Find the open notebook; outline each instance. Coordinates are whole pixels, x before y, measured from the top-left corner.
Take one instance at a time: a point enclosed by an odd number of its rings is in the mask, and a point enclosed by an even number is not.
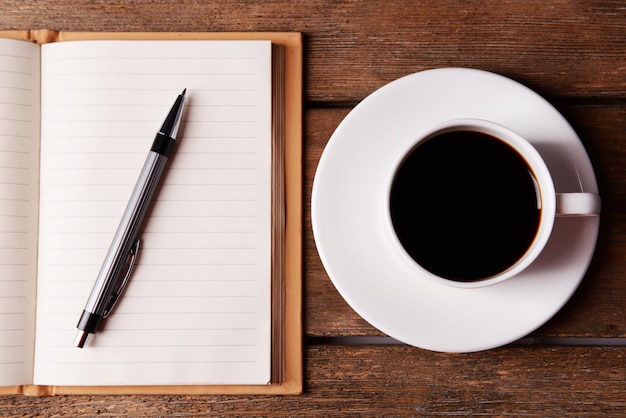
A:
[[[35,43],[0,38],[0,362],[0,383],[4,392],[49,393],[169,393],[254,392],[294,393],[301,389],[300,260],[300,120],[301,46],[299,34],[222,34],[219,40],[200,40],[210,34],[169,34],[126,34],[62,34],[42,32],[43,38],[57,37],[68,42]],[[113,313],[84,350],[72,346],[76,324],[153,139],[175,96],[186,87],[187,101],[178,140],[141,235],[143,246],[129,285]],[[91,37],[120,39],[71,41]]]

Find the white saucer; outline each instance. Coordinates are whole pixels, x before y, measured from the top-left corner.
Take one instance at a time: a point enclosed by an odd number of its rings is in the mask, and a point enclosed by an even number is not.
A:
[[[478,70],[449,68],[425,71],[404,77],[381,88],[362,101],[340,124],[326,146],[316,173],[312,195],[312,225],[318,252],[333,283],[351,307],[368,322],[388,335],[408,344],[431,350],[449,352],[470,352],[493,348],[519,339],[545,323],[566,303],[580,283],[589,265],[595,248],[599,226],[599,217],[558,218],[546,248],[536,261],[522,273],[502,283],[478,289],[460,289],[431,282],[416,274],[389,242],[383,218],[387,181],[402,151],[430,126],[444,120],[458,118],[476,118],[489,120],[508,127],[527,138],[540,152],[552,174],[557,192],[598,192],[594,172],[587,154],[577,135],[560,113],[541,97],[521,84],[496,74]]]

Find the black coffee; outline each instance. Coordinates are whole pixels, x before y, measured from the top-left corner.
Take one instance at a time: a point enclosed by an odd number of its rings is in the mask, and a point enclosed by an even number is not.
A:
[[[482,280],[504,271],[518,261],[530,247],[538,229],[540,212],[536,187],[533,175],[524,159],[511,147],[490,135],[468,131],[456,131],[438,135],[424,142],[411,151],[399,168],[391,188],[390,203],[391,219],[398,238],[410,256],[420,265],[434,274],[456,281],[467,282]]]

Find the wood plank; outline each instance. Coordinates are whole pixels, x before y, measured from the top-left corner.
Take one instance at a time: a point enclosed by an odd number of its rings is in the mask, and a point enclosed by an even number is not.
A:
[[[626,389],[623,349],[504,349],[467,355],[435,354],[402,346],[364,347],[321,347],[311,347],[309,354],[312,373],[309,379],[311,392],[318,394],[326,401],[325,409],[316,409],[331,412],[333,408],[352,409],[369,414],[404,413],[420,415],[442,415],[450,413],[479,414],[537,414],[543,416],[590,413],[603,411],[616,413],[626,407],[624,395]],[[342,361],[334,367],[324,369],[324,365],[338,358]]]
[[[429,68],[456,66],[478,68],[501,73],[535,88],[552,97],[581,97],[626,98],[626,82],[623,65],[626,60],[626,9],[620,0],[596,0],[583,3],[561,0],[546,3],[540,0],[522,2],[494,0],[475,2],[442,2],[438,1],[380,0],[364,2],[311,0],[295,4],[288,0],[261,2],[220,1],[210,2],[156,0],[148,3],[121,0],[84,2],[58,1],[51,8],[44,2],[33,0],[4,0],[0,6],[0,29],[33,29],[124,31],[299,31],[304,33],[306,42],[306,100],[317,102],[355,102],[385,83],[404,75]]]
[[[626,105],[617,104],[597,105],[569,105],[559,106],[561,111],[577,131],[587,149],[595,168],[603,203],[600,236],[597,249],[591,266],[579,290],[562,311],[533,336],[568,337],[601,337],[614,338],[626,336],[626,305],[623,300],[626,293],[626,283],[623,279],[626,271],[626,231],[624,227],[626,220],[626,145],[623,140],[623,133],[626,126]],[[349,112],[348,108],[331,108],[327,109],[309,109],[306,114],[305,131],[304,191],[305,219],[304,235],[305,247],[305,322],[307,335],[315,336],[364,335],[380,335],[380,333],[364,321],[345,303],[328,278],[317,253],[310,226],[310,203],[311,189],[315,171],[324,146],[343,117]]]
[[[0,396],[0,416],[160,416],[241,415],[247,413],[261,416],[362,414],[370,416],[383,415],[472,415],[485,414],[496,415],[577,416],[626,415],[626,347],[583,348],[501,349],[471,354],[438,354],[404,346],[340,346],[314,345],[306,349],[306,388],[303,396],[70,396],[37,397],[15,396]]]

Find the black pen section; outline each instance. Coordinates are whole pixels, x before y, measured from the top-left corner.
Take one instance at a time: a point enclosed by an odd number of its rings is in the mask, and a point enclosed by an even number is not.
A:
[[[159,129],[159,133],[171,138],[176,138],[178,129],[180,124],[180,119],[182,115],[182,111],[185,98],[186,88],[177,98],[164,121],[160,130]]]
[[[150,150],[166,157],[170,157],[175,144],[175,139],[177,135],[181,120],[183,107],[185,99],[186,88],[177,98],[164,121],[162,127],[156,135]]]
[[[82,348],[85,344],[89,335],[95,333],[104,317],[100,315],[95,314],[84,309],[82,314],[77,325],[78,330],[79,328],[79,333],[76,338],[74,345],[80,348]]]
[[[151,149],[151,151],[155,152],[169,158],[172,153],[175,143],[174,139],[163,134],[159,132],[155,137]]]

